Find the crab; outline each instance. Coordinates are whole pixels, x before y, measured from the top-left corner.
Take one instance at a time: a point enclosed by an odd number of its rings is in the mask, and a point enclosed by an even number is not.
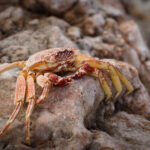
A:
[[[34,54],[26,61],[13,62],[4,66],[0,67],[0,73],[13,68],[17,67],[22,69],[17,78],[16,88],[15,95],[15,106],[14,110],[6,123],[3,128],[0,132],[1,137],[7,129],[12,123],[15,119],[20,111],[24,103],[24,101],[28,103],[25,120],[26,128],[26,140],[27,144],[30,144],[30,117],[35,106],[42,102],[46,97],[48,95],[49,91],[52,86],[64,86],[70,84],[73,79],[77,79],[87,74],[98,78],[100,82],[106,96],[105,101],[108,102],[112,96],[112,90],[104,74],[104,70],[108,71],[114,87],[116,90],[116,94],[114,97],[115,100],[119,96],[122,90],[122,82],[127,90],[126,95],[132,92],[134,89],[132,85],[124,75],[120,71],[117,67],[110,63],[102,59],[93,58],[91,57],[82,55],[78,49],[74,48],[64,47],[59,48],[54,48],[41,51]],[[35,81],[43,90],[41,95],[36,101],[35,97]],[[74,74],[62,77],[56,74],[60,72],[69,72],[75,72]]]

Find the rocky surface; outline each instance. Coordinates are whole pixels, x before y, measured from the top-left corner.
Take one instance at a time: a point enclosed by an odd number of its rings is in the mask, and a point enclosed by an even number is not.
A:
[[[149,41],[150,37],[150,31],[149,27],[150,19],[150,1],[146,0],[131,0],[133,1],[127,0],[121,0],[122,4],[123,3],[125,8],[132,17],[133,18],[137,21],[141,28],[144,34],[143,34],[146,40],[147,40],[147,43],[150,47],[150,39]]]
[[[118,105],[124,106],[123,109],[135,113],[143,114],[149,113],[150,107],[150,102],[146,100],[149,99],[148,95],[144,92],[145,90],[138,77],[138,75],[134,68],[124,63],[113,61],[111,63],[120,67],[121,68],[126,67],[127,69],[123,72],[133,84],[134,88],[139,91],[126,97],[123,96],[125,90],[115,104],[111,99],[108,105],[104,103],[104,93],[98,81],[98,79],[87,76],[74,81],[70,85],[63,87],[53,87],[50,91],[48,97],[34,109],[34,113],[32,115],[31,138],[32,144],[29,146],[25,144],[25,132],[24,117],[26,105],[21,111],[19,116],[12,125],[6,134],[1,139],[0,143],[1,149],[22,149],[26,150],[39,149],[56,149],[61,150],[80,149],[97,150],[106,148],[111,149],[139,149],[143,148],[148,149],[150,140],[149,135],[150,130],[149,126],[150,122],[142,117],[137,115],[130,115],[125,112],[121,112],[122,108]],[[1,123],[0,127],[2,128],[13,108],[13,102],[16,73],[18,71],[13,69],[0,75],[0,80],[1,96],[0,94],[1,104],[0,106],[1,110]],[[41,94],[42,90],[41,88],[37,87],[36,94],[37,98]],[[135,97],[142,97],[142,99],[135,99]],[[131,142],[137,143],[134,146]],[[134,104],[138,102],[138,106]],[[125,104],[129,101],[128,105]],[[7,89],[8,93],[5,93]],[[18,138],[16,139],[16,133]]]
[[[97,79],[87,76],[73,82],[68,86],[59,88],[55,87],[52,88],[47,99],[36,107],[32,115],[31,137],[32,143],[30,146],[25,144],[25,129],[24,122],[26,103],[18,117],[8,131],[0,140],[0,149],[11,150],[18,150],[22,149],[27,150],[37,149],[44,150],[48,149],[57,150],[80,150],[84,149],[89,150],[124,150],[128,149],[135,150],[149,150],[150,118],[150,77],[150,52],[139,27],[135,21],[126,12],[127,1],[120,0],[66,0],[62,1],[58,0],[0,0],[0,63],[8,63],[21,60],[25,60],[33,53],[49,48],[66,46],[79,48],[83,54],[101,58],[113,58],[127,63],[118,62],[109,59],[105,60],[117,66],[133,85],[135,90],[130,96],[124,96],[125,88],[116,102],[112,98],[109,104],[105,104],[104,100],[105,98],[104,93]],[[19,70],[13,69],[0,75],[0,127],[1,129],[11,113],[13,109],[13,102],[16,77]],[[107,72],[106,75],[115,95],[115,90]],[[37,87],[36,95],[39,96],[42,90]]]

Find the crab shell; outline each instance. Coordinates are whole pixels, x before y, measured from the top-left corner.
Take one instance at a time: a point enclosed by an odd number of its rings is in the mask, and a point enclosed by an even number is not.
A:
[[[78,54],[80,54],[79,50],[78,50],[74,48],[68,48],[65,47],[61,48],[54,48],[39,52],[29,57],[29,58],[26,63],[26,68],[29,70],[38,70],[42,71],[49,70],[55,72],[61,71],[65,71],[65,68],[67,68],[67,70],[72,69],[74,64],[75,58]]]

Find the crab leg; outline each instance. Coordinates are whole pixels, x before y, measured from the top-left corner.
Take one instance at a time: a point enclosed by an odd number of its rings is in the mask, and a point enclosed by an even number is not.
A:
[[[36,80],[37,84],[42,87],[43,87],[43,91],[41,95],[36,102],[36,106],[37,105],[45,99],[48,94],[49,90],[52,85],[52,84],[48,79],[48,78],[43,75],[39,75]]]
[[[43,101],[47,96],[49,91],[50,85],[49,83],[46,83],[44,87],[43,91],[41,95],[36,102],[36,106],[37,105]]]
[[[115,68],[116,67],[112,67],[114,66],[110,64],[110,63],[97,60],[87,60],[87,63],[91,66],[95,68],[109,70],[111,79],[114,86],[117,92],[114,98],[115,99],[119,96],[122,90],[121,80],[119,79],[125,77],[123,78],[127,80],[125,76],[121,75],[120,76],[120,78],[119,78],[118,74]],[[106,81],[105,83],[105,89],[106,87]],[[129,81],[128,83],[130,84]],[[127,85],[126,83],[125,86]],[[108,85],[107,88],[108,90]]]
[[[114,98],[114,99],[118,99],[117,98],[120,94],[122,90],[122,87],[120,79],[117,73],[115,68],[111,65],[109,65],[110,76],[113,84],[117,92]]]
[[[122,90],[122,87],[121,82],[125,85],[128,91],[126,94],[126,95],[132,92],[133,91],[133,87],[126,77],[115,67],[109,63],[104,61],[96,60],[86,56],[80,55],[76,58],[76,60],[77,64],[81,64],[82,61],[85,60],[85,62],[89,64],[91,67],[99,69],[109,70],[111,79],[116,90],[117,90],[117,94],[115,96],[115,100],[118,97]]]
[[[26,140],[27,144],[30,144],[30,117],[34,108],[35,104],[35,89],[34,78],[30,75],[28,76],[27,77],[27,96],[26,101],[28,102],[28,106],[26,112]]]
[[[132,85],[130,83],[125,76],[124,77],[122,73],[121,75],[121,73],[117,68],[116,71],[119,77],[122,82],[123,84],[124,82],[124,84],[128,90],[125,95],[127,95],[131,93],[134,89]]]
[[[23,68],[25,65],[25,61],[19,61],[21,62],[16,62],[4,65],[1,65],[0,68],[0,73],[10,69],[18,67],[19,68]]]
[[[20,111],[24,101],[26,88],[26,84],[25,77],[23,73],[22,73],[18,76],[17,81],[16,88],[15,101],[15,105],[16,105],[13,112],[9,118],[7,122],[4,126],[2,130],[0,132],[0,136],[6,131],[9,126],[10,126],[17,116],[19,112]]]
[[[37,105],[45,99],[48,94],[49,90],[52,85],[53,84],[59,86],[64,86],[69,84],[72,80],[72,79],[79,78],[84,75],[88,73],[82,69],[84,68],[80,68],[74,75],[72,75],[65,77],[61,77],[53,73],[46,73],[43,75],[39,75],[36,80],[39,86],[43,87],[43,91],[41,95],[36,102],[36,106]]]
[[[112,96],[112,92],[110,87],[102,71],[100,69],[98,72],[98,77],[103,89],[105,94],[106,94],[106,98],[105,101],[108,102],[108,101],[111,97]]]

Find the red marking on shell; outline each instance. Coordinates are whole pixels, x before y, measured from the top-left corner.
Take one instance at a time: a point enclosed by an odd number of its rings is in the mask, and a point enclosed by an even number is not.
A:
[[[74,51],[65,49],[64,51],[61,51],[56,54],[55,59],[59,61],[64,61],[69,59],[73,57],[74,53]]]
[[[85,64],[83,68],[86,72],[93,72],[94,70],[95,69],[88,64]]]

